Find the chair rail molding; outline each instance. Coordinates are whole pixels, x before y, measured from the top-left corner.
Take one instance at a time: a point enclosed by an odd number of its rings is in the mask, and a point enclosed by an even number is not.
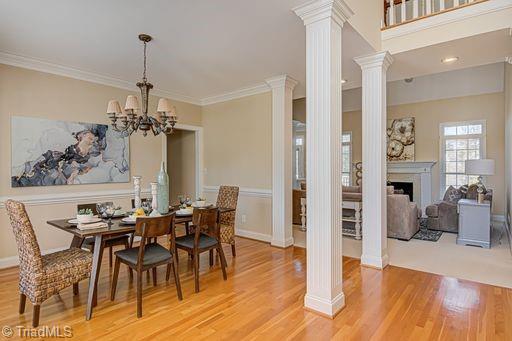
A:
[[[272,190],[270,189],[260,189],[252,188],[240,187],[239,190],[239,194],[244,196],[248,196],[264,198],[272,198]],[[215,186],[205,185],[207,186],[203,186],[203,191],[207,193],[216,193],[220,190],[219,189],[220,186]]]
[[[124,189],[120,190],[90,191],[88,192],[82,191],[63,193],[40,194],[26,195],[12,195],[0,197],[0,208],[5,208],[5,202],[9,199],[16,200],[21,202],[28,206],[32,206],[56,204],[73,203],[85,201],[127,198],[132,197],[134,192],[133,189]],[[148,197],[151,193],[150,188],[142,189],[142,194]]]

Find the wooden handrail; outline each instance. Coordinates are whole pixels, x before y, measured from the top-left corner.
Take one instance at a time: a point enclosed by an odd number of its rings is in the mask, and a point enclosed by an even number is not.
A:
[[[384,0],[384,21],[382,29],[383,30],[398,26],[407,23],[413,22],[417,20],[452,11],[458,9],[478,4],[490,0],[453,0],[453,7],[445,8],[446,0]],[[413,9],[413,16],[410,18],[406,18],[406,8],[407,4],[412,5]],[[390,18],[388,12],[396,13],[397,10],[400,10],[400,22],[395,22],[395,17]],[[437,7],[438,11],[434,11]],[[392,1],[393,6],[390,5]],[[420,8],[422,9],[420,14]]]

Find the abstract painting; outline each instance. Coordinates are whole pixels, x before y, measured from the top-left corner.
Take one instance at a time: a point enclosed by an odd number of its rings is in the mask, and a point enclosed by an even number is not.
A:
[[[415,121],[414,117],[410,117],[406,118],[392,119],[387,121],[387,161],[414,161],[415,157]]]
[[[100,124],[72,122],[29,117],[13,116],[11,120],[11,187],[48,186],[128,182],[130,165],[129,160],[129,137],[113,130],[111,126]]]

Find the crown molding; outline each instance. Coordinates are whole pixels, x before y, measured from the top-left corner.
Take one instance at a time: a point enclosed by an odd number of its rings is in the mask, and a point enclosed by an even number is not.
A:
[[[354,61],[363,69],[375,67],[382,67],[386,69],[391,65],[393,61],[393,57],[391,55],[388,51],[382,51],[375,53],[371,54],[354,58]]]
[[[264,93],[270,91],[269,85],[264,82],[252,86],[243,88],[229,92],[221,94],[211,96],[204,98],[200,101],[200,105],[208,105],[227,101],[249,96]]]
[[[109,76],[103,75],[74,68],[60,65],[33,58],[0,51],[0,63],[32,70],[53,74],[113,87],[133,91],[139,91],[135,84],[135,83]],[[188,96],[175,93],[160,89],[153,89],[152,95],[163,97],[179,101],[197,105],[201,105],[201,101],[195,98]]]
[[[283,75],[277,76],[269,78],[268,77],[265,81],[272,89],[286,87],[292,90],[294,89],[294,88],[298,83],[298,81],[289,76],[285,74]]]
[[[300,5],[292,9],[293,12],[302,19],[305,25],[308,25],[317,21],[322,20],[327,18],[331,18],[337,22],[341,27],[354,13],[344,0],[313,0],[313,1]]]

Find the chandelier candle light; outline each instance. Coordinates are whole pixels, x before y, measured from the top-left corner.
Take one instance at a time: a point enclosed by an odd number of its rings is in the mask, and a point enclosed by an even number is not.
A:
[[[117,99],[108,101],[107,114],[112,123],[113,129],[116,131],[126,133],[129,135],[136,131],[141,130],[145,137],[150,129],[155,136],[161,133],[171,134],[177,121],[175,109],[168,99],[163,98],[159,99],[157,109],[158,119],[148,115],[148,108],[149,92],[154,86],[147,81],[146,72],[146,49],[147,43],[151,41],[152,37],[146,34],[141,34],[137,37],[144,43],[144,65],[142,82],[135,83],[141,92],[142,108],[141,116],[136,113],[140,108],[138,98],[133,95],[127,96],[126,103],[123,111]]]

